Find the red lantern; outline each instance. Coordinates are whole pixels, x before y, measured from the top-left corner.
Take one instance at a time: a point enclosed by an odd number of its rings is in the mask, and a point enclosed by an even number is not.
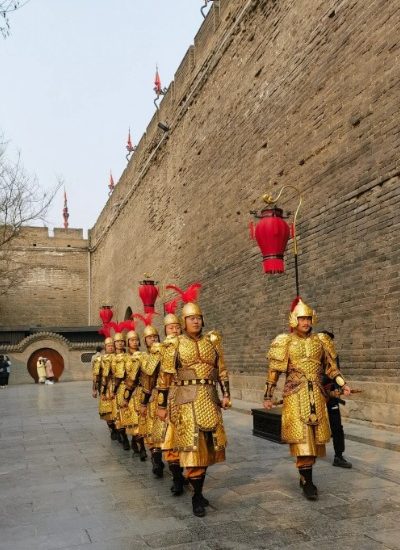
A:
[[[254,231],[254,235],[263,256],[263,267],[265,273],[282,273],[285,271],[284,260],[284,254],[290,234],[290,227],[283,218],[283,210],[276,207],[263,209],[259,214],[252,212],[259,221],[256,225]]]
[[[159,289],[156,285],[155,281],[147,279],[140,282],[139,287],[139,296],[142,301],[144,308],[144,313],[154,313],[155,310],[154,307],[156,300],[159,294]]]
[[[102,321],[103,325],[108,325],[110,322],[113,316],[112,306],[102,306],[99,312],[99,315]]]

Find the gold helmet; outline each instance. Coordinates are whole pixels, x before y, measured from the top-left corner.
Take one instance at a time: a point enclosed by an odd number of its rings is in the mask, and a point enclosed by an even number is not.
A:
[[[134,330],[130,330],[126,335],[126,339],[127,343],[131,338],[137,338],[135,339],[139,340],[139,336],[137,332]]]
[[[157,329],[151,324],[154,313],[155,312],[151,312],[144,315],[140,315],[142,314],[135,313],[132,317],[140,319],[145,325],[145,327],[143,333],[143,337],[145,338],[148,336],[153,336],[151,335],[159,336]]]
[[[106,339],[105,337],[104,343],[104,347],[109,344],[113,344],[114,342],[112,337],[107,337]]]
[[[114,335],[114,342],[119,341],[124,341],[125,343],[125,339],[122,333],[120,332],[116,332]]]
[[[184,291],[175,285],[167,285],[166,288],[175,290],[180,294],[181,298],[185,305],[183,306],[181,315],[182,319],[182,324],[184,328],[185,324],[185,318],[194,315],[198,315],[202,317],[202,323],[204,327],[204,321],[203,314],[201,310],[199,305],[196,303],[197,299],[198,293],[201,287],[201,283],[193,283]]]
[[[294,302],[292,303],[291,312],[289,315],[289,324],[291,328],[296,328],[298,325],[298,317],[311,317],[311,323],[313,327],[317,321],[317,316],[315,310],[314,310],[304,302],[303,302],[301,298],[296,298]]]
[[[149,324],[144,329],[143,333],[143,337],[145,338],[149,336],[159,336],[159,334],[156,328],[153,326]]]
[[[176,311],[178,304],[179,300],[180,299],[176,298],[164,304],[164,310],[166,314],[164,318],[164,327],[171,324],[179,324],[180,326],[180,321],[177,315],[176,316]]]

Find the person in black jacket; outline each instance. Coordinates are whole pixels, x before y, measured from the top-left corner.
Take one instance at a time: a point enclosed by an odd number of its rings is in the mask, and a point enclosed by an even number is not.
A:
[[[343,457],[343,454],[345,450],[345,437],[341,419],[340,404],[345,402],[340,397],[340,388],[330,379],[324,375],[323,384],[328,398],[327,407],[335,455],[333,463],[333,466],[344,468],[352,468],[352,464]],[[321,331],[333,339],[334,339],[334,333],[327,331]],[[337,357],[337,362],[339,369],[339,357]]]

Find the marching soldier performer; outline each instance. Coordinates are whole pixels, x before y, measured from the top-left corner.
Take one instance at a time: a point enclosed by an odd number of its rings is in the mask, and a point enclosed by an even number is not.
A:
[[[105,353],[97,357],[93,365],[93,389],[92,393],[93,397],[99,393],[99,412],[100,418],[106,421],[110,431],[111,439],[116,440],[118,435],[112,415],[113,399],[112,394],[113,390],[112,385],[112,371],[111,366],[115,350],[113,338],[110,335],[110,328],[104,327],[99,331],[105,336],[104,347]]]
[[[165,423],[160,420],[157,415],[157,404],[158,392],[156,385],[158,375],[161,361],[161,346],[159,342],[159,335],[157,330],[152,324],[153,312],[144,316],[140,314],[134,314],[134,317],[141,319],[145,325],[143,335],[147,351],[142,353],[142,358],[140,380],[142,391],[141,413],[145,420],[138,430],[145,436],[145,441],[151,453],[152,469],[153,474],[158,478],[163,477],[164,464],[162,458],[161,442],[164,436]]]
[[[126,327],[126,321],[117,325],[114,324],[115,331],[114,338],[115,353],[112,361],[111,368],[114,382],[113,393],[113,418],[118,435],[118,440],[123,446],[124,450],[130,450],[130,444],[128,439],[123,421],[123,415],[125,407],[125,390],[126,388],[124,380],[134,369],[134,363],[130,354],[125,352],[125,337],[121,331]]]
[[[133,452],[133,456],[139,455],[141,461],[145,461],[147,456],[143,437],[139,435],[140,410],[142,398],[142,388],[139,383],[142,354],[139,350],[140,344],[140,340],[132,321],[131,328],[127,334],[126,339],[128,347],[128,353],[131,357],[133,367],[130,371],[126,373],[125,383],[124,406],[122,424],[125,426],[126,434],[132,436],[131,444]]]
[[[213,331],[203,335],[202,331],[204,326],[203,314],[196,300],[200,284],[196,283],[184,291],[171,285],[167,288],[173,288],[180,293],[185,304],[182,310],[182,325],[184,329],[183,335],[168,338],[164,343],[162,371],[164,375],[164,384],[160,385],[158,402],[160,409],[168,405],[169,419],[173,426],[173,441],[170,447],[179,452],[180,466],[186,468],[188,478],[194,492],[192,499],[193,513],[200,517],[205,516],[205,508],[208,504],[202,493],[207,467],[215,463],[225,461],[225,449],[227,442],[222,419],[221,406],[224,410],[230,406],[230,397],[228,373],[225,365],[221,337],[217,332]],[[220,385],[223,397],[220,402],[216,384]],[[171,387],[171,397],[168,401],[169,387]]]
[[[178,496],[182,494],[184,489],[185,479],[183,475],[183,469],[180,465],[179,460],[179,452],[172,449],[173,439],[173,425],[167,421],[167,404],[162,404],[164,400],[161,391],[161,395],[157,411],[158,422],[167,423],[162,425],[164,426],[163,435],[166,435],[160,443],[161,447],[164,452],[164,457],[168,464],[169,469],[172,475],[173,483],[171,491],[174,496]],[[166,338],[165,342],[168,347],[169,337],[179,336],[182,332],[180,321],[176,314],[179,299],[176,298],[165,304],[164,309],[166,313],[164,320],[164,330]],[[164,372],[161,368],[157,381],[157,390],[161,390],[166,387],[170,387],[172,380],[171,375]]]
[[[296,463],[300,476],[300,484],[307,499],[315,501],[318,497],[318,491],[312,480],[312,469],[317,457],[325,456],[325,445],[330,439],[330,430],[322,379],[324,373],[342,389],[344,395],[349,395],[351,390],[346,384],[336,362],[337,356],[333,342],[328,335],[321,333],[315,335],[311,333],[312,327],[316,322],[316,312],[299,298],[293,302],[289,319],[289,324],[293,332],[289,334],[281,334],[274,339],[267,355],[269,365],[264,398],[264,407],[270,410],[273,406],[272,397],[281,372],[287,374],[283,393],[282,440],[290,444],[290,454],[296,457]]]

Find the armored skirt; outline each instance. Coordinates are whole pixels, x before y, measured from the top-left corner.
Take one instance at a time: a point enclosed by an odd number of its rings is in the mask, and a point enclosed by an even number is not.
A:
[[[227,444],[217,387],[219,382],[228,378],[224,362],[222,348],[219,334],[212,332],[196,340],[184,335],[171,339],[164,348],[162,370],[174,374],[174,381],[170,387],[168,399],[168,411],[169,423],[163,449],[169,448],[179,452],[180,465],[184,467],[205,467],[225,460],[225,448]]]

